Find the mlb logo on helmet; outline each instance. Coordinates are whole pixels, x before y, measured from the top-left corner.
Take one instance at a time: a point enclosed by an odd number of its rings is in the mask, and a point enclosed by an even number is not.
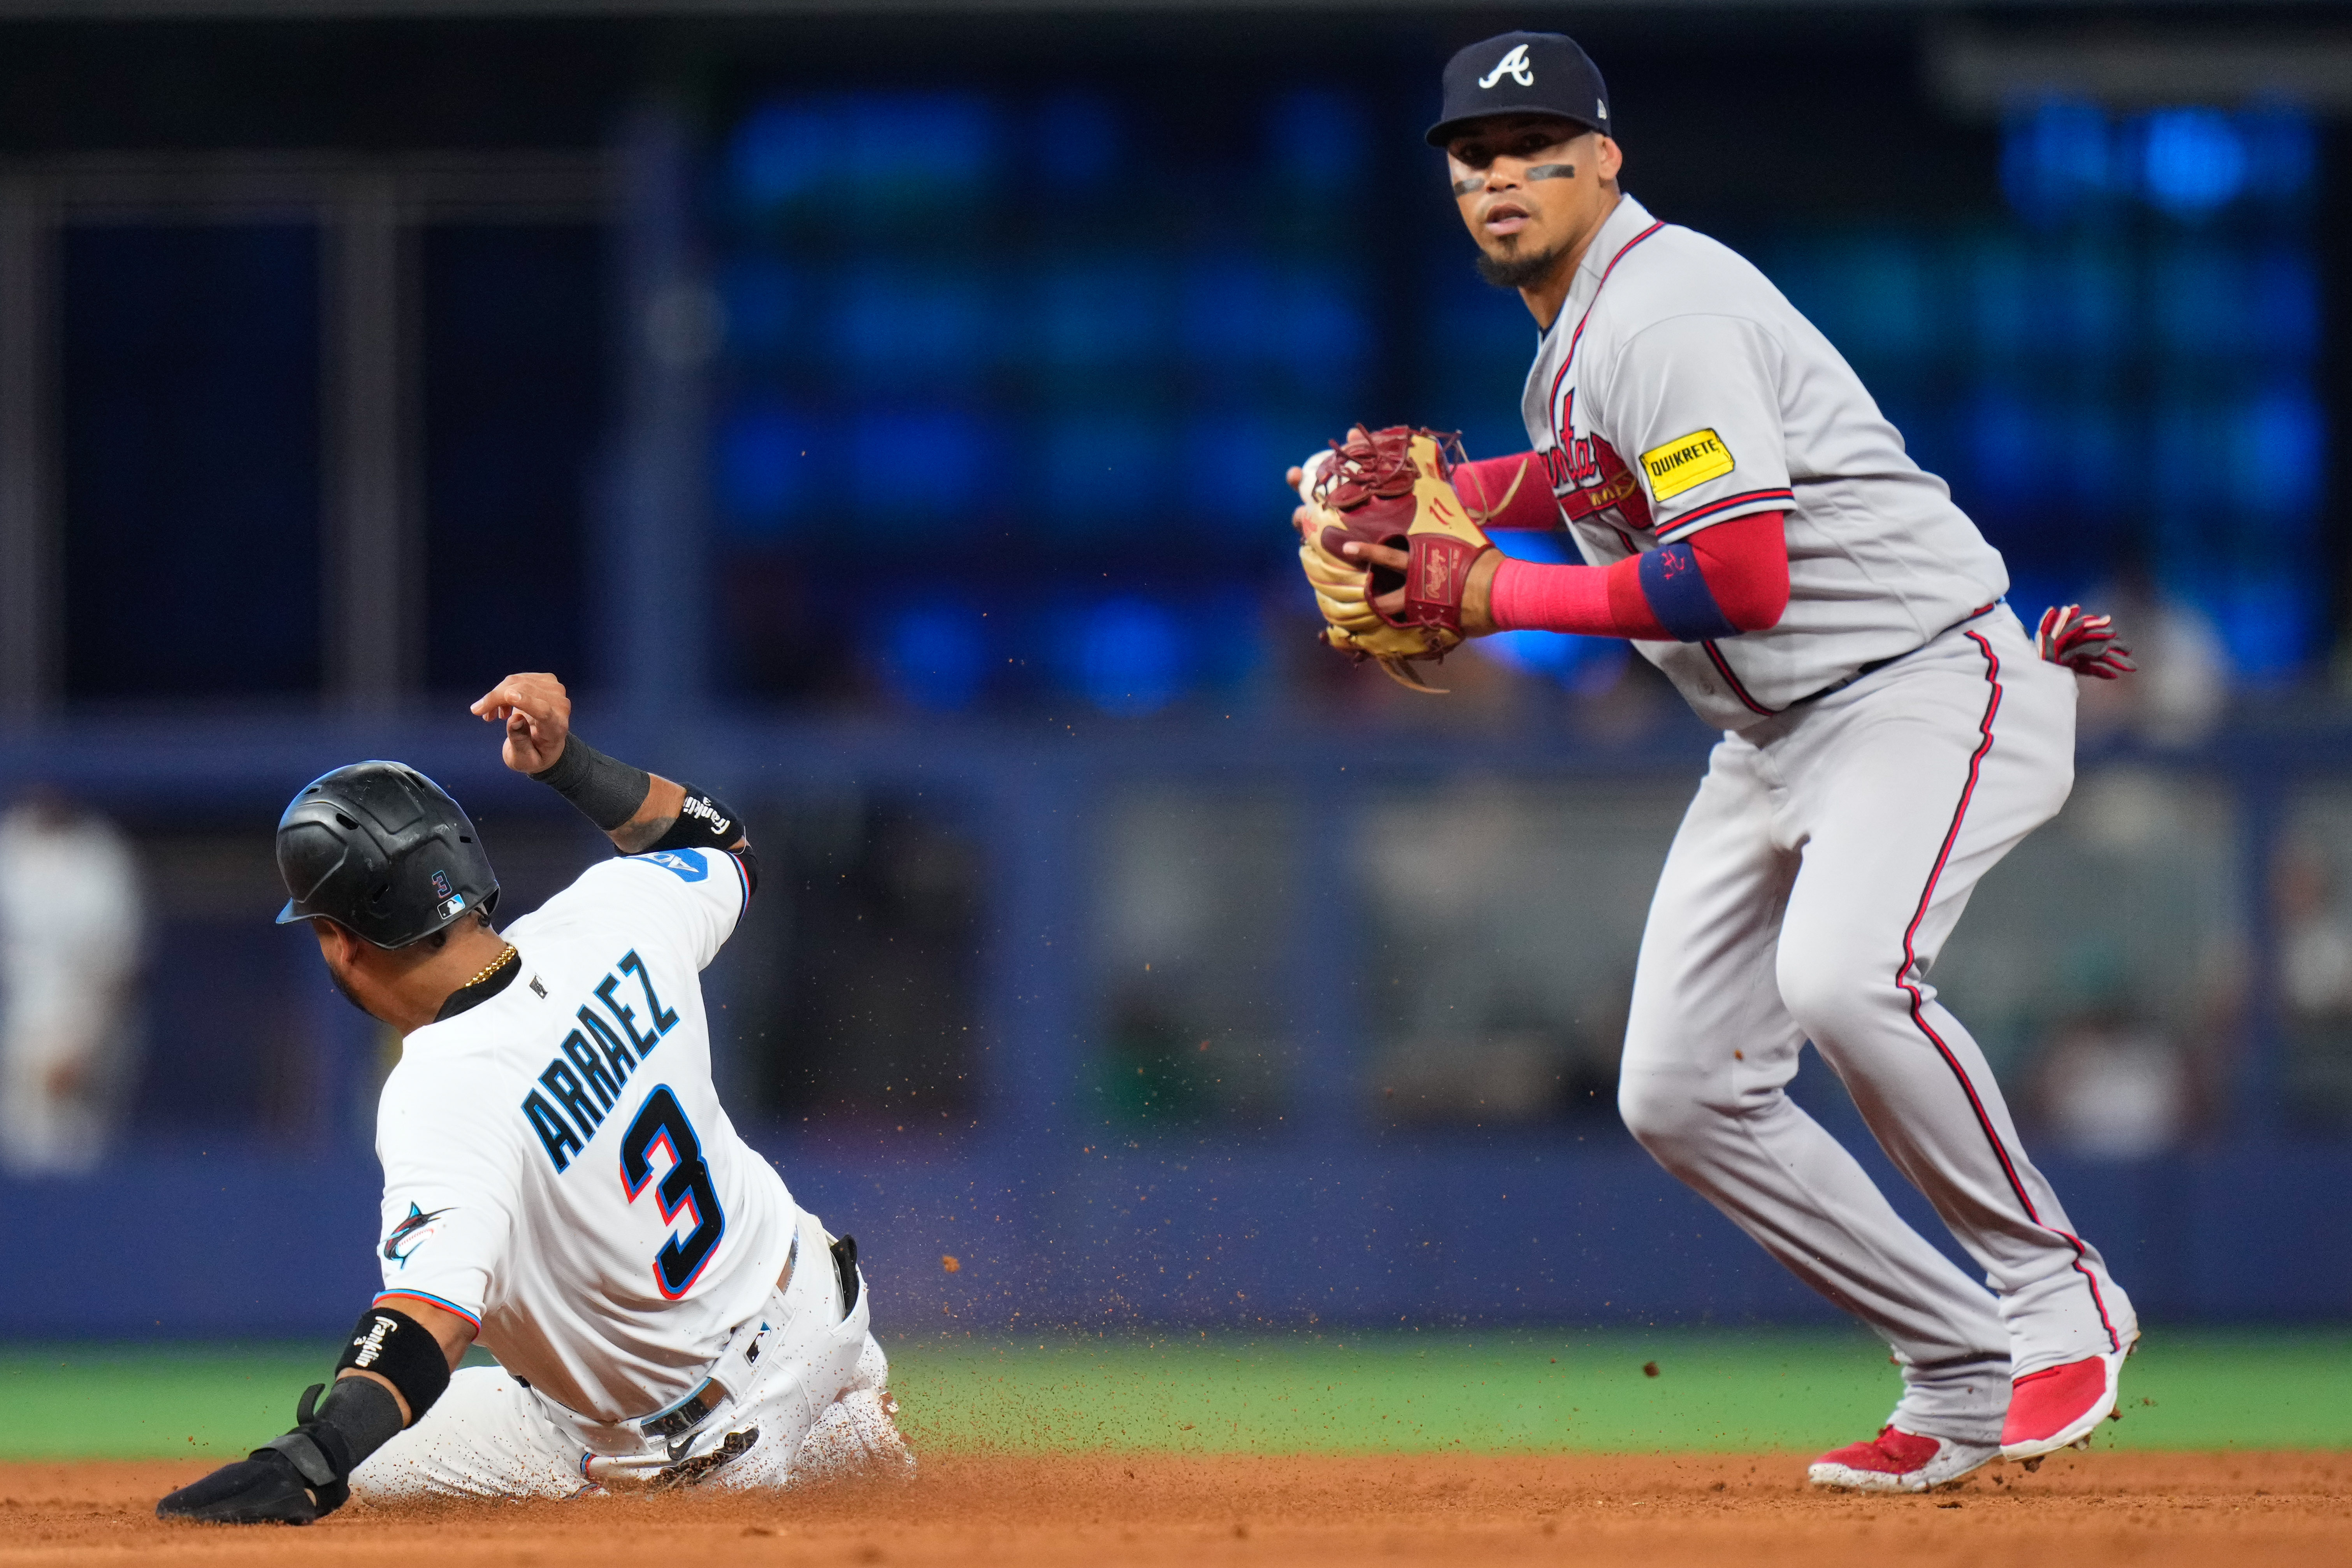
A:
[[[1533,113],[1561,118],[1591,130],[1608,132],[1611,122],[1605,85],[1596,66],[1573,39],[1556,33],[1513,32],[1475,43],[1454,55],[1444,70],[1442,118],[1425,134],[1429,144],[1442,147],[1468,128],[1469,122],[1489,116]]]

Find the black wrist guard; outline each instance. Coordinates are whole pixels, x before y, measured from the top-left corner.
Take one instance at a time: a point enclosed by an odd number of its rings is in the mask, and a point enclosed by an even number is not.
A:
[[[408,1406],[410,1425],[420,1419],[446,1389],[451,1375],[445,1352],[428,1330],[399,1310],[377,1306],[362,1314],[336,1367],[338,1376],[346,1368],[373,1373],[393,1384]]]
[[[648,851],[690,848],[728,848],[746,837],[740,816],[730,807],[692,784],[684,784],[685,797],[677,819],[657,841],[647,847]]]
[[[645,771],[619,762],[594,750],[574,733],[567,736],[565,750],[552,766],[530,776],[562,795],[601,829],[609,833],[633,818],[651,790],[652,776]]]
[[[349,1498],[348,1476],[366,1458],[403,1429],[400,1410],[392,1392],[365,1377],[339,1379],[321,1405],[317,1402],[324,1385],[312,1384],[299,1401],[296,1428],[255,1450],[249,1458],[260,1461],[272,1453],[283,1457],[312,1496],[318,1516],[331,1511]]]

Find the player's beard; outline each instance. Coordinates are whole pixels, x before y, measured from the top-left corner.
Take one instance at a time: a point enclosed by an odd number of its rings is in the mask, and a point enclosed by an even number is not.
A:
[[[1482,248],[1475,260],[1480,276],[1487,283],[1501,289],[1524,289],[1546,281],[1568,255],[1569,246],[1566,242],[1543,250],[1499,256]]]
[[[329,963],[328,967],[331,984],[341,997],[354,1008],[370,1016],[374,1016],[348,984],[341,971],[334,964]]]

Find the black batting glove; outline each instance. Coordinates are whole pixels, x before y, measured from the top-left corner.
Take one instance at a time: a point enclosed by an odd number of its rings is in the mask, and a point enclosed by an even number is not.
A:
[[[301,1398],[296,1429],[163,1499],[156,1506],[159,1519],[237,1524],[274,1523],[308,1524],[333,1511],[350,1499],[347,1475],[354,1464],[347,1439],[330,1423],[313,1419],[314,1405],[322,1385],[313,1385]]]
[[[280,1450],[264,1447],[167,1496],[157,1504],[157,1517],[215,1523],[247,1524],[268,1523],[308,1524],[333,1510],[349,1498],[348,1485],[339,1480],[315,1486],[299,1474],[292,1459]]]

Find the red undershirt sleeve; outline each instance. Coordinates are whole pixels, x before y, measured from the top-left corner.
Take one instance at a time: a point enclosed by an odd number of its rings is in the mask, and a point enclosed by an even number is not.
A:
[[[1504,560],[1493,582],[1491,613],[1499,630],[1527,629],[1650,640],[1674,640],[1650,608],[1639,580],[1639,554],[1601,568]],[[1751,513],[1702,529],[1686,540],[1702,576],[1725,619],[1742,632],[1763,631],[1777,624],[1786,608],[1790,594],[1789,565],[1780,512]]]
[[[1486,530],[1549,531],[1561,526],[1562,517],[1540,460],[1533,451],[1458,464],[1449,476],[1457,494]]]

